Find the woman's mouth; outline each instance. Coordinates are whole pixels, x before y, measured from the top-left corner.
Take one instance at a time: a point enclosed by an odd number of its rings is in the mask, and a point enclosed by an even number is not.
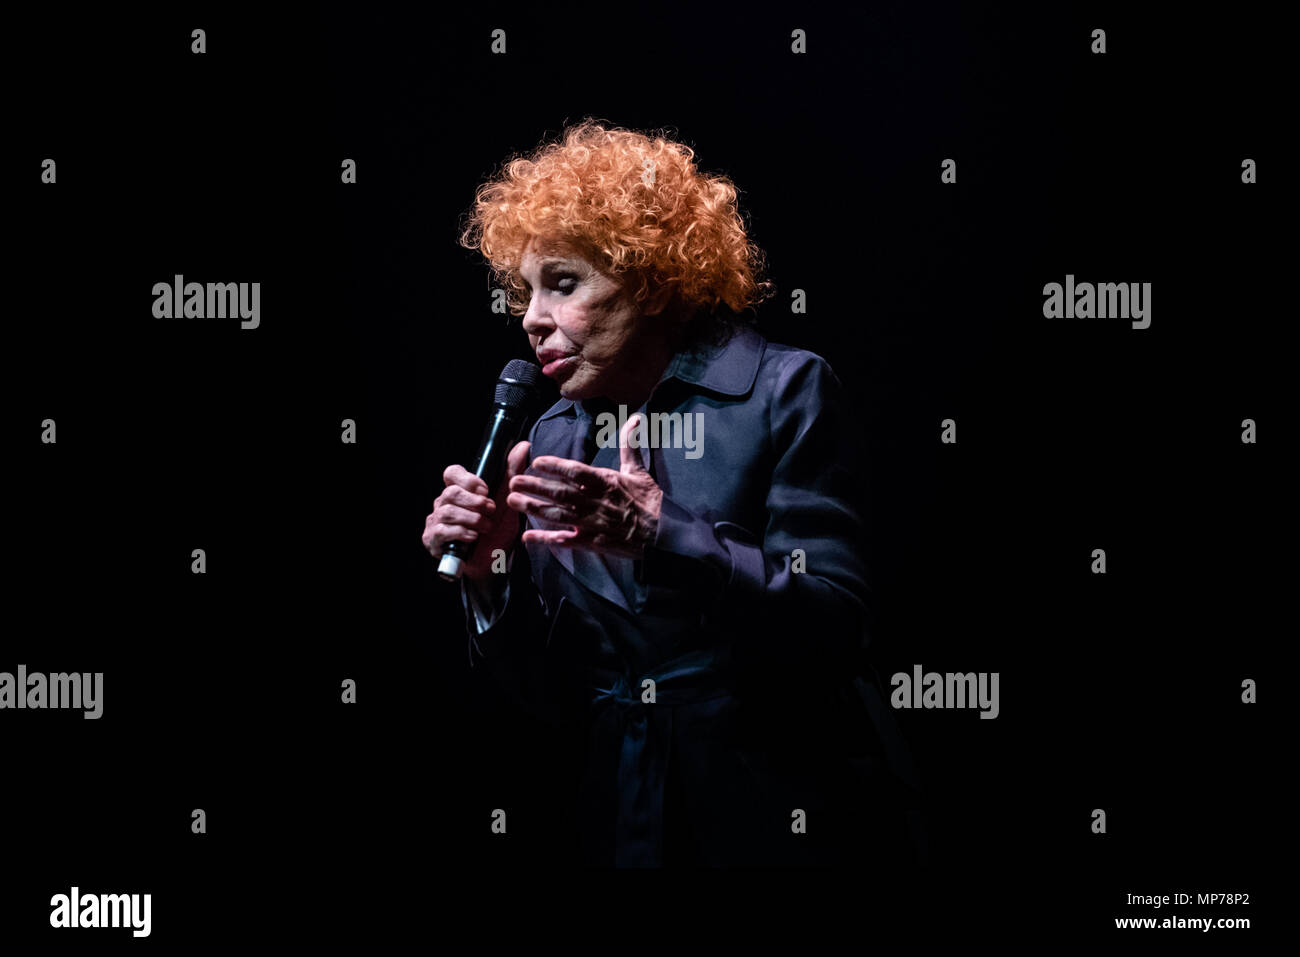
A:
[[[578,359],[578,355],[572,355],[553,360],[545,365],[542,370],[543,374],[549,377],[553,377],[557,372],[573,364]]]

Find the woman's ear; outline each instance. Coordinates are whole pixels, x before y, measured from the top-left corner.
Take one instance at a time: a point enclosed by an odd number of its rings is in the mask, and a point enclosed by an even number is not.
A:
[[[643,314],[649,316],[657,315],[663,311],[671,300],[673,289],[671,286],[666,285],[659,288],[646,302],[642,310]]]

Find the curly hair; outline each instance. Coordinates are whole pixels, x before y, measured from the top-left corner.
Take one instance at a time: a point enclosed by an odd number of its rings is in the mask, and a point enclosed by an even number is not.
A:
[[[530,296],[518,268],[531,237],[570,242],[605,271],[624,282],[638,306],[670,286],[669,311],[682,320],[681,334],[687,346],[723,343],[737,327],[754,320],[741,314],[775,293],[775,286],[763,278],[766,257],[749,239],[736,203],[738,190],[726,176],[704,174],[694,165],[694,149],[669,139],[605,125],[589,117],[567,128],[554,143],[543,143],[530,155],[507,159],[496,174],[478,188],[460,237],[462,246],[480,251],[487,259],[497,282],[505,289],[508,309],[517,318],[526,312]]]

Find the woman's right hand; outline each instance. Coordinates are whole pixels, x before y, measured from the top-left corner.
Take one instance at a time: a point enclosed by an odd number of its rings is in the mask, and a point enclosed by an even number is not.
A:
[[[529,464],[529,442],[518,442],[508,455],[506,473],[494,496],[489,499],[487,483],[458,464],[448,466],[443,473],[445,489],[433,502],[433,511],[427,516],[422,542],[435,559],[442,556],[446,543],[456,541],[476,543],[471,557],[463,563],[462,576],[476,582],[486,582],[492,575],[493,552],[502,548],[508,557],[517,543],[521,532],[518,512],[506,506],[510,479],[524,471]]]

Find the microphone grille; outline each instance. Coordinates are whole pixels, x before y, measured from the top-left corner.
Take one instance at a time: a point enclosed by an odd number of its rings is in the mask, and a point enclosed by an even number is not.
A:
[[[520,359],[514,359],[507,363],[500,375],[496,386],[494,402],[510,408],[515,408],[524,404],[528,401],[540,378],[540,369],[536,364]]]

